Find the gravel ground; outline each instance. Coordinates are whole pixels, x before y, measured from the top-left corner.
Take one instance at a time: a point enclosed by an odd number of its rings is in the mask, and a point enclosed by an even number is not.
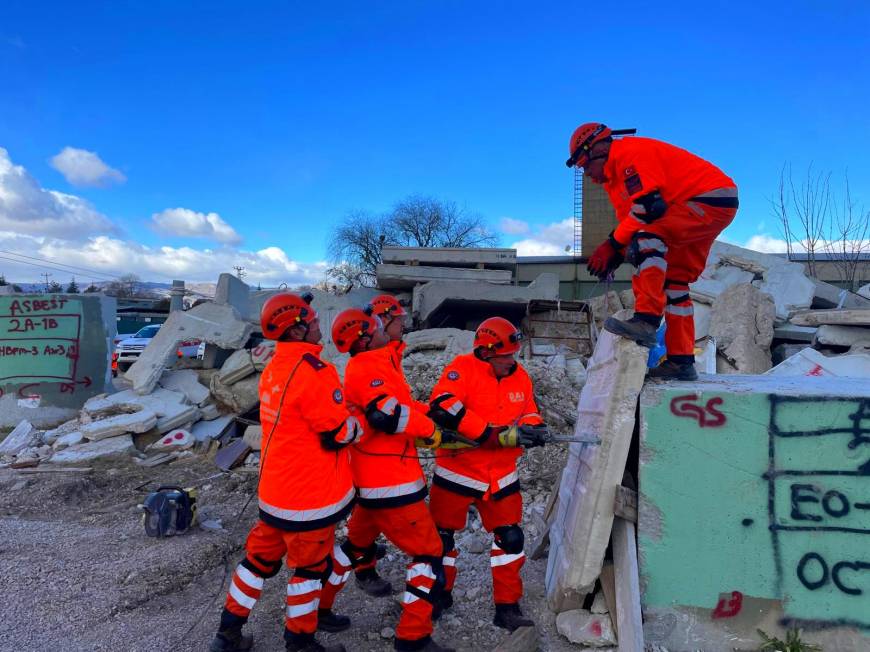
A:
[[[241,544],[257,513],[252,504],[239,519],[238,514],[255,487],[255,474],[246,470],[221,475],[206,458],[193,457],[147,471],[127,461],[97,462],[87,477],[58,474],[23,475],[11,470],[0,471],[0,587],[4,596],[2,650],[186,651],[207,649],[219,617],[230,572],[242,555]],[[472,514],[470,530],[458,537],[461,553],[455,606],[436,626],[435,639],[465,651],[491,650],[508,636],[493,625],[488,557],[489,539],[479,529],[479,522]],[[396,599],[403,583],[405,558],[392,547],[379,567],[398,592],[393,598],[373,600],[350,583],[338,599],[335,610],[353,617],[350,631],[320,638],[344,643],[349,650],[380,651],[392,650],[391,634],[400,610]],[[148,491],[161,483],[188,485],[198,482],[200,509],[222,519],[225,531],[194,530],[187,534],[159,541],[145,536],[136,506]],[[527,542],[538,532],[531,511],[540,513],[565,457],[535,450],[520,471],[525,484]],[[527,562],[523,571],[526,586],[525,611],[538,623],[541,650],[579,650],[555,633],[554,616],[547,611],[543,596],[546,559]],[[268,582],[262,599],[255,609],[249,625],[259,651],[282,650],[282,606],[286,571]]]

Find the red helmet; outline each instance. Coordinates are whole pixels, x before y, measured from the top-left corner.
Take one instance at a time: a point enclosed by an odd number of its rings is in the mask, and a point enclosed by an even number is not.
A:
[[[276,340],[280,339],[288,329],[298,324],[310,325],[318,317],[316,312],[310,304],[314,297],[309,293],[301,296],[286,292],[272,295],[264,304],[261,311],[261,326],[263,334],[266,338]]]
[[[516,353],[520,348],[520,343],[523,334],[508,320],[500,317],[491,317],[482,322],[476,331],[474,341],[474,349],[481,347],[494,351],[499,355],[503,355]]]
[[[383,294],[375,297],[371,300],[369,304],[372,308],[372,314],[379,317],[391,319],[395,317],[402,317],[407,315],[406,311],[399,301],[394,296],[387,294]]]
[[[588,160],[588,154],[589,150],[594,144],[611,136],[612,130],[602,123],[590,122],[579,126],[573,133],[569,142],[569,154],[570,158],[565,162],[568,167],[584,167]]]
[[[332,340],[339,352],[345,353],[350,351],[353,345],[360,339],[366,336],[370,337],[380,325],[379,319],[371,315],[368,311],[355,308],[343,310],[334,320],[332,326]]]

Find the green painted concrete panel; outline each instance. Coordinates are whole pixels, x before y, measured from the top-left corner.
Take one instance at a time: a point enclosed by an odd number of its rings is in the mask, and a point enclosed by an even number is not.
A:
[[[830,626],[844,624],[870,630],[870,398],[850,395],[862,392],[860,381],[835,383],[839,395],[819,396],[819,385],[805,396],[796,391],[791,379],[757,381],[747,377],[732,382],[700,383],[694,389],[664,387],[645,392],[642,401],[641,490],[639,541],[645,605],[656,607],[687,606],[714,609],[721,594],[737,591],[744,595],[782,601],[785,618]],[[779,382],[784,384],[782,393],[767,391]]]

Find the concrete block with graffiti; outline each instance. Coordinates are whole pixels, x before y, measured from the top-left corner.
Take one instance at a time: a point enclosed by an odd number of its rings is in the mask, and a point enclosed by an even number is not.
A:
[[[772,634],[796,625],[804,629],[804,639],[837,651],[870,650],[870,386],[865,379],[728,376],[682,384],[647,384],[641,398],[639,546],[646,639],[673,651],[703,649],[709,652],[758,647],[758,628]]]
[[[109,369],[112,337],[115,331],[116,307],[114,299],[98,295],[59,295],[10,295],[0,297],[0,428],[12,427],[25,418],[38,427],[49,427],[74,416],[86,399],[104,391],[110,380]]]

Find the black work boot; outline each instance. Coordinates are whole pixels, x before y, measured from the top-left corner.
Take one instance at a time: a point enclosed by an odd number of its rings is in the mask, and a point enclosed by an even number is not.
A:
[[[341,644],[326,646],[319,643],[315,638],[313,633],[294,633],[285,629],[284,636],[286,643],[286,649],[290,652],[346,652],[345,646]]]
[[[365,593],[373,597],[384,597],[393,594],[393,588],[391,584],[379,576],[375,568],[368,568],[355,573],[355,578],[357,586],[362,589]]]
[[[510,604],[495,604],[496,609],[493,624],[512,632],[521,627],[525,627],[534,626],[534,622],[522,614],[518,603]]]
[[[318,631],[323,631],[333,633],[344,631],[348,629],[351,625],[351,621],[348,616],[336,614],[330,609],[322,608],[318,610],[318,618],[317,625]]]
[[[676,360],[669,357],[657,367],[649,370],[648,377],[653,379],[670,380],[694,381],[698,379],[698,375],[693,362]],[[686,357],[693,358],[691,355]]]
[[[439,596],[437,602],[434,606],[432,616],[433,620],[437,620],[448,610],[452,607],[454,603],[451,591],[443,590]]]
[[[654,348],[657,344],[657,339],[656,334],[660,321],[660,317],[639,313],[627,320],[620,320],[613,317],[608,318],[604,324],[604,329],[610,332],[636,342],[636,343],[649,348]]]
[[[242,634],[241,627],[229,629],[220,630],[213,639],[209,648],[210,652],[238,652],[250,650],[253,645],[253,636]]]
[[[420,639],[412,639],[414,640],[396,638],[394,644],[394,649],[399,652],[416,652],[420,651],[427,652],[455,652],[455,648],[449,648],[442,646],[432,639],[430,635]]]

